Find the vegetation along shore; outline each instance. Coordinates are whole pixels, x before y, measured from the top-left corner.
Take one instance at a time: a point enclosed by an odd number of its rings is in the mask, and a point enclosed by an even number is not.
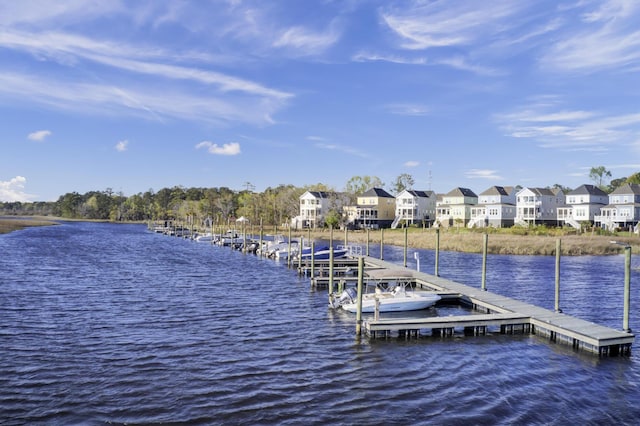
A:
[[[492,254],[536,255],[555,255],[556,240],[561,239],[562,255],[613,255],[621,253],[621,246],[610,241],[631,245],[633,253],[640,254],[640,237],[624,232],[613,234],[586,233],[574,234],[560,229],[538,228],[523,228],[471,230],[465,228],[455,229],[443,229],[439,231],[440,250],[476,253],[482,253],[483,233],[488,232],[488,252]],[[383,234],[378,230],[370,230],[367,238],[367,231],[348,231],[347,236],[349,243],[366,244],[368,238],[370,245],[379,244],[382,236],[386,245],[404,246],[404,229],[385,229]],[[44,226],[57,224],[55,218],[39,217],[33,218],[0,216],[0,234],[22,229],[32,226]],[[409,248],[435,249],[437,238],[435,229],[408,228],[407,239]],[[292,230],[292,236],[328,240],[331,232],[327,229],[319,230]],[[344,240],[344,231],[334,230],[333,237],[337,244]],[[282,229],[270,229],[265,226],[264,233],[274,232],[283,233]],[[258,232],[257,228],[253,227],[251,232]]]

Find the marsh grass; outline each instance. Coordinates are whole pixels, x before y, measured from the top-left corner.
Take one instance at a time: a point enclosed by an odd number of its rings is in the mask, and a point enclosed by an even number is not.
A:
[[[20,217],[13,218],[7,217],[2,217],[0,220],[0,234],[3,234],[33,226],[46,226],[58,224],[55,222],[50,220],[34,219],[27,219]]]
[[[621,246],[610,243],[613,240],[631,245],[633,252],[640,253],[640,237],[627,233],[605,233],[593,232],[578,234],[573,230],[554,228],[536,227],[538,228],[513,228],[469,230],[465,228],[440,229],[440,250],[476,253],[481,253],[483,248],[483,234],[488,233],[487,251],[492,254],[541,255],[555,255],[557,239],[561,240],[561,255],[612,255],[621,253]],[[437,236],[436,229],[408,228],[407,238],[409,247],[435,250]],[[384,229],[384,244],[404,246],[404,229]],[[347,237],[349,242],[367,243],[367,231],[348,231]],[[369,235],[369,244],[380,244],[381,230],[370,230]],[[312,238],[329,239],[329,230],[311,231]],[[334,231],[333,236],[336,241],[344,241],[344,231]],[[300,235],[307,236],[307,230]]]

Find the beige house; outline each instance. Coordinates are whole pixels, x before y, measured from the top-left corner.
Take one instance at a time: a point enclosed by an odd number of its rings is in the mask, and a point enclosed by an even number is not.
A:
[[[381,188],[372,188],[361,195],[357,197],[357,201],[356,206],[348,206],[343,209],[347,217],[347,226],[357,229],[362,228],[370,228],[374,229],[390,227],[395,217],[395,197]]]
[[[436,221],[434,226],[442,226],[446,227],[455,226],[466,226],[471,218],[471,210],[473,206],[477,205],[478,201],[478,196],[472,190],[467,188],[457,187],[452,190],[448,193],[442,196],[442,199],[436,207]]]

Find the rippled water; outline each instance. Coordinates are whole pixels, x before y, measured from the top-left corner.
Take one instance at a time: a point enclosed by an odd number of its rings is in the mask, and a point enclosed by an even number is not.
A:
[[[637,424],[640,417],[640,365],[635,344],[631,357],[599,358],[531,335],[373,340],[355,338],[353,315],[328,310],[325,291],[311,291],[308,281],[276,262],[222,248],[151,233],[142,225],[66,223],[60,226],[30,229],[0,236],[0,424],[328,424],[397,425],[434,424]],[[563,257],[561,306],[565,313],[616,328],[622,328],[623,257]],[[554,257],[489,256],[487,282],[488,290],[554,309]],[[481,264],[479,255],[440,253],[440,275],[479,287]],[[638,271],[632,275],[632,329],[640,331]],[[433,272],[433,252],[420,251],[422,271]],[[385,247],[385,259],[402,263],[402,249]],[[447,315],[459,308],[436,308],[437,315]],[[416,267],[412,249],[410,267]]]

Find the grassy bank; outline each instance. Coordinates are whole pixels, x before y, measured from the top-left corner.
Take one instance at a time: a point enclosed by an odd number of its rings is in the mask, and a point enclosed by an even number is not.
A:
[[[619,254],[623,251],[621,245],[611,244],[612,240],[631,245],[633,253],[640,253],[640,237],[626,234],[612,235],[600,235],[593,233],[586,233],[578,235],[560,230],[551,230],[547,233],[525,233],[520,230],[505,230],[489,230],[488,241],[488,252],[494,254],[541,255],[555,255],[556,241],[561,239],[561,251],[563,255],[608,255]],[[440,234],[440,249],[446,251],[454,251],[476,253],[481,253],[483,245],[483,232],[464,229],[454,230],[441,229]],[[409,228],[407,236],[408,247],[412,248],[435,249],[437,237],[435,229],[425,229]],[[384,244],[404,246],[404,230],[400,229],[384,229]],[[366,244],[367,238],[367,231],[349,231],[347,237],[349,242]],[[381,230],[371,230],[369,234],[369,241],[371,245],[380,244]],[[311,232],[311,238],[329,239],[329,230]],[[344,241],[344,231],[333,231],[333,240]],[[307,230],[300,234],[306,238],[309,234]]]
[[[45,226],[54,225],[58,224],[54,221],[45,219],[35,219],[19,217],[0,217],[0,234],[3,234],[33,226]]]

